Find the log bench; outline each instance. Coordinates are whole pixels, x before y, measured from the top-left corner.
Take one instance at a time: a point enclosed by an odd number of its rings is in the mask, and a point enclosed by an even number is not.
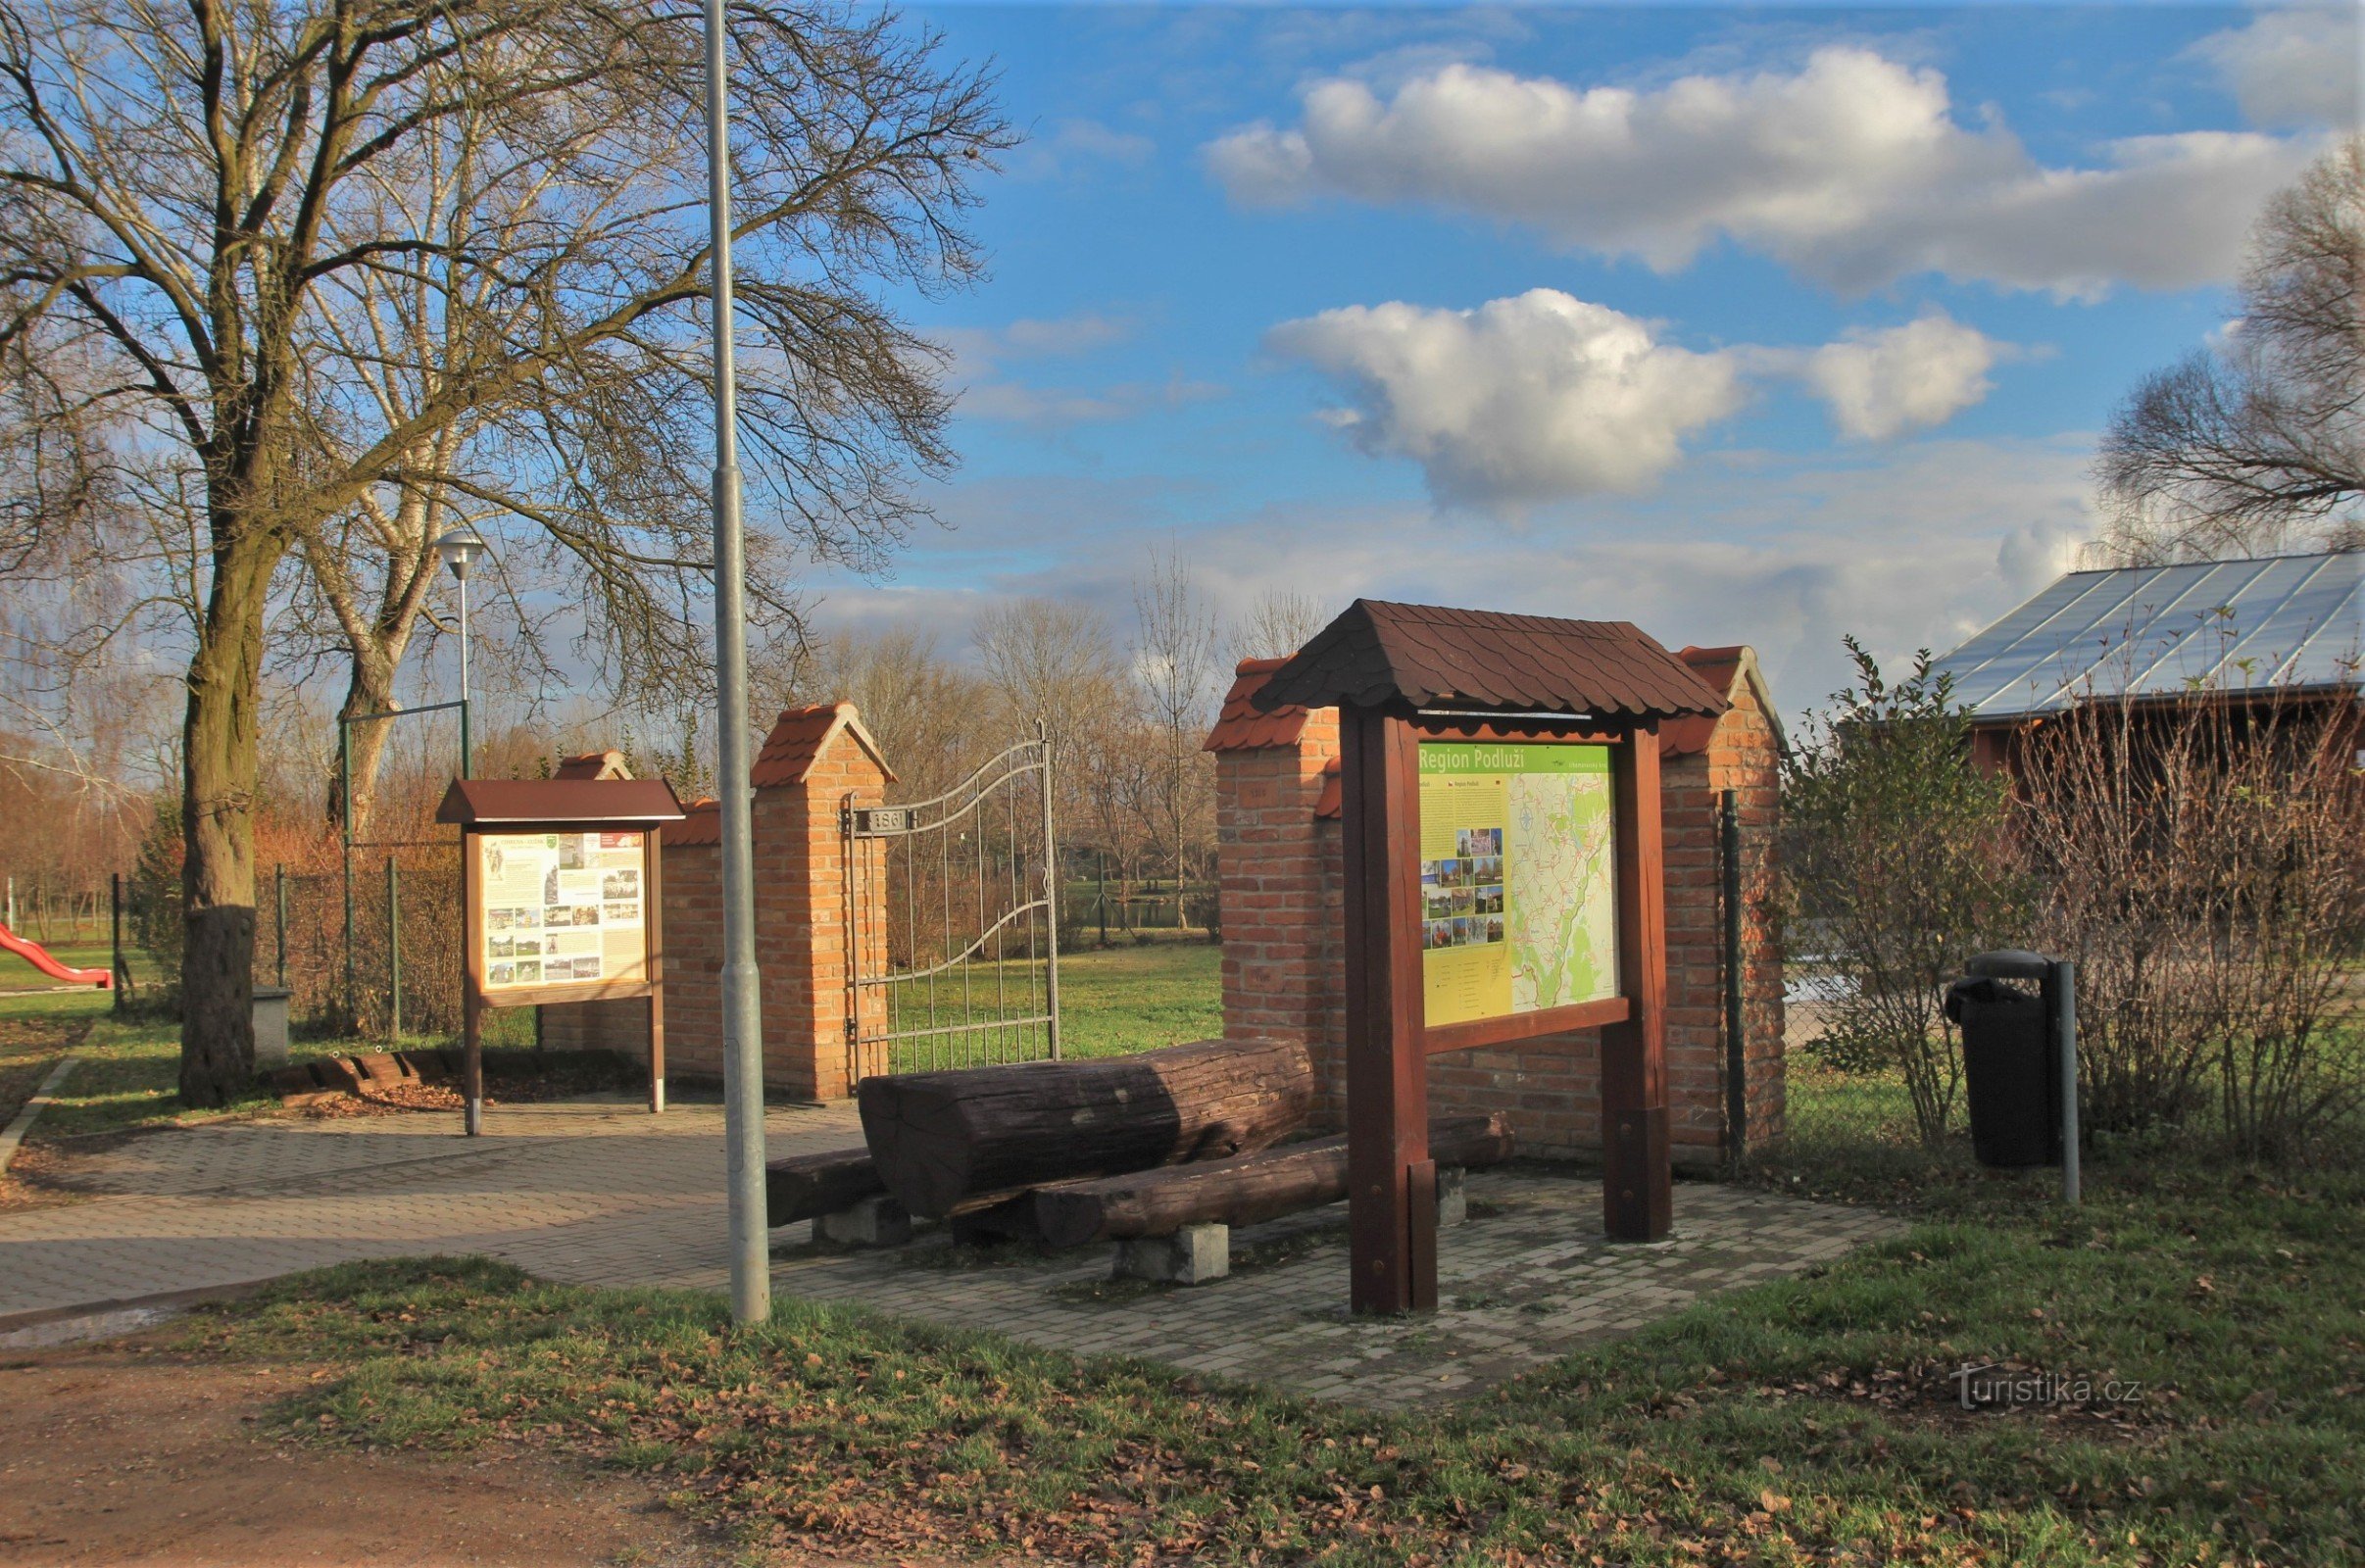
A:
[[[1230,1230],[1343,1200],[1348,1192],[1348,1138],[1339,1135],[1251,1153],[1105,1178],[1037,1187],[1032,1196],[1035,1226],[1048,1244],[1060,1249],[1115,1241],[1114,1274],[1189,1285],[1228,1274]],[[1437,1166],[1441,1223],[1454,1223],[1467,1213],[1461,1172],[1501,1164],[1512,1156],[1513,1139],[1505,1118],[1499,1114],[1437,1118],[1430,1127],[1431,1157]]]

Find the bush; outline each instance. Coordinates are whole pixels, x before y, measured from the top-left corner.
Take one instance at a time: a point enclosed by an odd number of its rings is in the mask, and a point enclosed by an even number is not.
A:
[[[1860,685],[1834,695],[1830,708],[1810,714],[1800,744],[1785,763],[1782,869],[1792,970],[1816,991],[1833,1066],[1898,1069],[1924,1145],[1946,1137],[1961,1079],[1959,1044],[1940,1005],[1943,990],[1973,953],[2024,939],[2028,895],[2008,844],[2009,788],[1970,764],[1968,712],[1952,704],[1948,678],[1932,673],[1928,651],[1917,654],[1911,674],[1892,686],[1866,649],[1848,638]]]
[[[2358,1031],[2365,1018],[2355,980],[2365,946],[2365,789],[2351,765],[2358,730],[2355,707],[2279,689],[2234,697],[2211,684],[2166,700],[2091,697],[2020,735],[2017,761],[2026,797],[2023,841],[2046,891],[2040,938],[2078,964],[2082,1105],[2089,1126],[2125,1132],[2214,1117],[2232,1150],[2247,1156],[2290,1156],[2343,1125],[2365,1102]]]

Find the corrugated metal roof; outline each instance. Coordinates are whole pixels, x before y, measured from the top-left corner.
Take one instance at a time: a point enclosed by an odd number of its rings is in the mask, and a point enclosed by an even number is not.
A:
[[[2358,686],[2358,659],[2365,654],[2365,552],[2340,553],[2072,572],[1937,662],[1936,669],[1952,674],[1954,699],[1987,719],[2056,710],[2085,695],[2169,696],[2198,687],[2320,689]]]
[[[1400,699],[1420,707],[1552,712],[1637,719],[1722,713],[1728,705],[1671,654],[1631,623],[1564,619],[1358,599],[1277,671],[1249,700],[1266,713],[1290,705],[1321,708],[1344,702],[1369,707]]]

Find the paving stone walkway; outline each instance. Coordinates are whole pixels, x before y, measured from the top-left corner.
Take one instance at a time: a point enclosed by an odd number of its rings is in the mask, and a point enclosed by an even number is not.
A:
[[[1349,1317],[1345,1204],[1233,1233],[1234,1256],[1284,1258],[1193,1288],[1110,1284],[1109,1249],[959,1269],[943,1237],[925,1238],[900,1252],[819,1253],[796,1245],[805,1226],[782,1229],[774,1275],[778,1290],[811,1298],[845,1300],[957,1327],[986,1324],[1030,1343],[1084,1353],[1135,1356],[1357,1405],[1403,1408],[1449,1402],[1641,1327],[1709,1294],[1802,1271],[1906,1229],[1895,1216],[1720,1184],[1678,1183],[1673,1237],[1655,1245],[1611,1244],[1601,1235],[1601,1183],[1549,1169],[1511,1168],[1470,1174],[1469,1220],[1439,1232],[1439,1312],[1425,1319],[1378,1321]]]
[[[1236,1232],[1233,1277],[1191,1289],[1110,1285],[1108,1248],[961,1268],[941,1233],[890,1253],[816,1252],[808,1223],[774,1231],[775,1290],[960,1327],[987,1325],[1050,1348],[1145,1358],[1358,1404],[1404,1408],[1453,1399],[1641,1326],[1706,1294],[1804,1270],[1904,1228],[1892,1216],[1714,1184],[1678,1184],[1675,1237],[1657,1246],[1615,1246],[1601,1239],[1598,1181],[1518,1166],[1470,1177],[1471,1220],[1440,1234],[1441,1311],[1427,1320],[1377,1322],[1348,1317],[1344,1205]],[[344,1260],[430,1253],[484,1253],[557,1281],[720,1290],[728,1284],[719,1105],[678,1104],[661,1118],[621,1099],[492,1108],[485,1139],[459,1138],[453,1118],[420,1115],[228,1122],[150,1134],[52,1162],[51,1175],[73,1189],[61,1201],[0,1213],[0,1328],[13,1318],[243,1283]],[[777,1107],[766,1114],[771,1157],[859,1144],[853,1107]]]

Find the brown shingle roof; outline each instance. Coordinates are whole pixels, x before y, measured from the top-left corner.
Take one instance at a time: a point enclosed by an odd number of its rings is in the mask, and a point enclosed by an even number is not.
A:
[[[751,782],[757,789],[803,782],[825,748],[841,730],[850,734],[877,763],[890,783],[897,778],[850,702],[787,710],[780,713],[751,769]]]
[[[499,824],[540,822],[662,822],[681,819],[683,811],[670,786],[661,779],[633,780],[553,779],[545,780],[482,779],[453,781],[437,811],[438,822],[472,824]]]
[[[1554,712],[1633,719],[1721,713],[1727,705],[1676,658],[1631,623],[1588,621],[1358,600],[1266,680],[1250,701],[1266,713],[1292,704],[1315,708],[1345,703],[1370,707],[1401,699],[1419,707],[1517,712]]]
[[[1268,712],[1256,708],[1253,697],[1287,661],[1282,659],[1247,659],[1238,662],[1235,681],[1226,695],[1217,720],[1202,747],[1207,752],[1242,751],[1296,745],[1304,730],[1311,710],[1300,705],[1289,705]]]
[[[682,820],[665,825],[661,831],[662,844],[666,848],[708,846],[719,846],[720,837],[719,802],[712,797],[702,799],[686,808],[686,814]]]

